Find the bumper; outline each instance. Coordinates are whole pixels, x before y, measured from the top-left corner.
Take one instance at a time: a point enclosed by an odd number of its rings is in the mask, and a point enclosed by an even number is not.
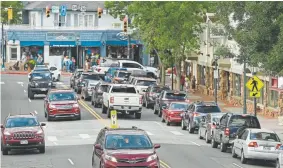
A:
[[[169,122],[174,123],[181,123],[182,119],[181,117],[168,117]]]
[[[142,106],[110,106],[110,110],[115,110],[119,113],[123,113],[128,114],[138,112],[136,113],[141,113],[142,109]]]
[[[105,168],[123,168],[127,167],[129,168],[133,167],[146,168],[161,168],[160,165],[159,161],[155,161],[140,163],[130,164],[131,166],[130,165],[129,167],[129,163],[117,163],[109,161],[106,161],[104,167]]]
[[[51,89],[51,87],[49,88],[30,88],[31,92],[39,94],[46,94],[47,93],[49,89]]]
[[[274,161],[278,158],[279,152],[278,153],[274,152],[275,153],[270,153],[255,151],[249,150],[245,153],[245,157],[249,159],[253,159],[268,160],[274,160]]]
[[[75,112],[73,109],[69,111],[61,111],[63,112],[56,110],[57,111],[53,110],[55,111],[49,111],[49,117],[57,119],[64,118],[75,118],[79,117],[81,113],[79,109],[78,108]]]
[[[21,143],[20,145],[20,140],[6,141],[6,144],[3,145],[4,148],[9,150],[12,149],[29,149],[40,148],[45,146],[45,142],[44,139],[42,140],[34,141],[30,141],[29,139],[28,144],[22,145]]]

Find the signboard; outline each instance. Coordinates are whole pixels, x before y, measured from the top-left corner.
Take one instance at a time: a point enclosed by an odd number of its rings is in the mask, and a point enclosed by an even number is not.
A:
[[[78,9],[78,5],[77,4],[73,4],[72,6],[72,10],[75,11],[79,10]]]
[[[110,127],[113,128],[118,128],[117,119],[117,111],[116,110],[112,110],[111,113],[111,123]]]
[[[60,11],[60,10],[59,6],[52,6],[51,8],[51,12],[54,13],[59,13]]]
[[[82,12],[86,12],[86,6],[83,6],[83,4],[80,8],[81,13]]]
[[[250,97],[258,97],[262,96],[260,94],[260,90],[263,88],[264,84],[257,76],[253,76],[253,78],[252,76],[246,84],[246,87],[251,91],[250,93]]]
[[[123,32],[119,32],[121,33],[116,34],[116,37],[121,40],[127,40],[128,38],[127,34]]]
[[[50,32],[46,33],[46,41],[76,41],[76,34],[74,33],[69,33],[65,32],[67,33],[61,32]]]
[[[214,70],[214,79],[218,79],[218,70]]]
[[[59,8],[61,9],[60,12],[61,17],[62,16],[66,16],[67,8],[67,7],[63,5]]]

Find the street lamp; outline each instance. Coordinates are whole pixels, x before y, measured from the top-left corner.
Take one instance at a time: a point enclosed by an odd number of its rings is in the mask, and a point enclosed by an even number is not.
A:
[[[219,56],[215,55],[214,62],[214,89],[215,89],[214,93],[215,99],[215,103],[217,103],[218,99],[217,101],[217,97],[218,83],[218,77],[219,79],[218,74],[219,74],[218,71],[218,60],[221,58]]]
[[[80,38],[78,36],[76,39],[76,53],[77,55],[76,60],[77,68],[78,68],[79,54],[79,50],[78,45],[79,47],[79,42]]]

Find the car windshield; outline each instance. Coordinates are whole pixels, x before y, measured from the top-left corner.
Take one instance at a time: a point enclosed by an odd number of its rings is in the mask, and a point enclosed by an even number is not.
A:
[[[203,113],[217,113],[221,112],[219,107],[217,106],[197,106],[196,108],[196,112]]]
[[[116,86],[112,88],[112,93],[136,93],[136,91],[134,87],[126,87]]]
[[[220,118],[224,115],[212,115],[212,119],[211,117],[212,122],[216,122],[215,123],[220,121]]]
[[[172,103],[169,108],[171,110],[187,110],[188,108],[188,104],[180,103]]]
[[[260,125],[257,119],[258,118],[253,117],[253,116],[237,115],[233,115],[230,120],[229,125],[232,126],[245,126],[249,128],[260,128]]]
[[[86,80],[100,80],[101,79],[98,74],[83,74],[83,79]]]
[[[280,141],[278,137],[275,133],[265,132],[258,132],[256,133],[251,133],[250,135],[250,139],[253,140],[268,141],[280,142]]]
[[[170,99],[185,100],[186,98],[186,94],[184,93],[166,93],[165,99],[166,97],[166,99]]]
[[[125,78],[129,76],[131,74],[127,72],[119,72],[118,75],[119,78]]]
[[[141,86],[149,86],[157,83],[155,82],[157,81],[145,80],[137,80],[136,85]]]
[[[49,69],[47,68],[36,68],[35,70],[34,68],[34,73],[35,71],[40,72],[45,71],[49,71]]]
[[[75,93],[71,92],[61,92],[57,93],[57,92],[55,93],[51,93],[49,96],[50,101],[64,101],[68,100],[69,101],[76,100],[76,96]]]
[[[146,135],[129,135],[113,134],[109,134],[111,135],[107,135],[106,138],[105,148],[108,149],[116,150],[117,149],[152,149],[153,147],[152,143]]]
[[[108,85],[101,85],[100,90],[102,87],[102,91],[105,92],[107,91]]]
[[[7,128],[22,127],[28,127],[39,126],[39,122],[34,118],[24,117],[21,117],[17,118],[11,118],[7,119],[7,121],[5,127]]]
[[[153,91],[151,92],[160,93],[164,90],[171,90],[169,88],[165,87],[155,87],[151,90]]]
[[[51,78],[51,73],[32,73],[31,76],[33,80],[51,80],[52,76]]]

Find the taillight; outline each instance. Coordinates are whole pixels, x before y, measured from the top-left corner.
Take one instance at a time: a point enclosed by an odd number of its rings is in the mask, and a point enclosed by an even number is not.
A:
[[[114,97],[110,97],[110,103],[112,103],[113,105],[114,101]]]
[[[96,70],[99,72],[102,70],[99,68]]]
[[[282,144],[277,144],[276,147],[276,149],[280,149],[281,145]]]
[[[139,104],[142,104],[142,97],[140,97],[139,100]]]
[[[226,128],[224,132],[224,135],[229,136],[230,135],[230,131],[229,128]]]
[[[248,145],[248,147],[258,147],[258,146],[257,142],[250,142]]]
[[[193,115],[193,117],[195,117],[199,116],[199,113],[194,112]]]
[[[211,128],[215,129],[216,127],[216,125],[210,124],[211,126]]]

